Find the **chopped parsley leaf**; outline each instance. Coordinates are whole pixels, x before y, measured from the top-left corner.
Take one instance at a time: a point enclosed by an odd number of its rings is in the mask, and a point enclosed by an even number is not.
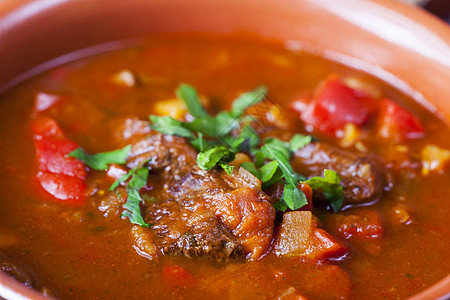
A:
[[[131,223],[136,224],[142,227],[148,227],[151,225],[146,223],[143,219],[140,209],[140,204],[142,200],[139,191],[146,185],[149,172],[149,169],[146,167],[140,167],[131,174],[131,178],[126,187],[127,193],[127,201],[123,206],[124,210],[122,214],[123,217],[128,217]]]
[[[99,153],[95,154],[89,154],[79,147],[68,154],[68,156],[76,158],[83,162],[87,165],[92,169],[99,170],[103,170],[107,169],[109,165],[114,163],[117,164],[124,164],[129,154],[131,149],[131,145],[124,146],[124,148],[112,151]]]

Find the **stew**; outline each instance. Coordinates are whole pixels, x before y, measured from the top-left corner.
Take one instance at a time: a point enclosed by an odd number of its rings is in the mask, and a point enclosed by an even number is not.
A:
[[[404,299],[421,291],[449,274],[450,212],[450,150],[449,129],[441,120],[389,85],[358,71],[310,54],[267,41],[234,39],[214,36],[168,36],[151,37],[145,45],[93,56],[55,68],[25,82],[1,96],[0,107],[0,196],[0,269],[45,295],[67,299]]]

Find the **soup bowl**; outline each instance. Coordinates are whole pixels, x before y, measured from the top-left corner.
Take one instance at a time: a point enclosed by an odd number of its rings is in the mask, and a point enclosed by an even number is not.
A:
[[[163,1],[159,0],[132,0],[128,1],[108,0],[2,0],[0,4],[0,92],[4,91],[24,80],[60,64],[119,47],[123,41],[134,41],[152,34],[193,32],[256,37],[282,42],[291,49],[301,49],[365,72],[381,79],[412,98],[444,121],[450,124],[450,29],[446,24],[418,8],[390,0],[268,0],[263,2],[255,0],[198,0],[194,1],[182,0]],[[0,272],[0,296],[9,299],[47,299],[39,293],[25,286]],[[450,294],[450,275],[410,299],[443,299]]]

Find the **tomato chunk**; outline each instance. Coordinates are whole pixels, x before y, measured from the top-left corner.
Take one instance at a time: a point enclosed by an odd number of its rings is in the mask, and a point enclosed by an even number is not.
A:
[[[61,129],[56,121],[48,117],[40,116],[34,119],[31,125],[31,129],[35,139],[51,138],[55,140],[61,140],[68,139],[64,133]]]
[[[382,236],[384,232],[384,227],[382,223],[381,216],[375,211],[368,209],[360,209],[349,215],[337,214],[333,215],[331,222],[329,223],[331,226],[336,228],[338,233],[343,236],[347,238],[353,237],[368,238],[377,238]]]
[[[300,113],[300,117],[305,124],[310,125],[321,132],[329,134],[335,134],[339,130],[343,130],[346,124],[351,123],[360,126],[366,123],[374,111],[375,107],[375,101],[365,93],[359,90],[348,87],[338,79],[333,78],[326,81],[319,89],[312,102],[305,106]]]
[[[380,136],[386,139],[391,139],[398,142],[407,139],[411,139],[422,138],[424,135],[424,129],[422,123],[416,116],[406,109],[389,99],[383,99],[380,104],[378,122],[378,132]]]
[[[86,187],[84,181],[81,179],[69,176],[49,173],[39,172],[37,175],[40,185],[50,194],[57,199],[73,205],[82,206],[85,202],[85,193]]]
[[[166,283],[173,285],[180,286],[185,286],[193,284],[195,282],[195,278],[192,274],[187,271],[182,267],[177,265],[167,265],[169,266],[164,266],[164,267],[162,271],[162,277]]]
[[[77,144],[68,139],[55,120],[47,117],[39,116],[33,122],[31,126],[35,144],[39,171],[37,178],[41,186],[56,199],[64,201],[66,203],[77,205],[83,205],[85,201],[85,193],[86,187],[83,179],[87,178],[85,166],[80,160],[66,155],[77,148]]]
[[[316,228],[313,233],[309,247],[306,251],[307,256],[311,259],[321,260],[330,258],[339,257],[345,254],[349,251],[347,247],[323,229]]]
[[[42,140],[35,140],[36,152],[39,165],[39,170],[43,172],[47,172],[75,177],[82,179],[86,178],[86,172],[84,164],[80,160],[66,155],[78,147],[74,142],[67,140],[52,140],[47,138]]]
[[[302,256],[314,260],[321,260],[339,257],[347,253],[349,250],[344,244],[324,230],[317,227],[317,223],[310,211],[295,211],[283,214],[283,219],[275,245],[274,249],[276,254],[280,256]]]
[[[313,210],[313,200],[312,195],[313,197],[313,191],[311,187],[306,183],[300,183],[298,186],[298,187],[305,195],[307,200],[307,204],[300,208],[300,210],[304,210],[311,211]]]

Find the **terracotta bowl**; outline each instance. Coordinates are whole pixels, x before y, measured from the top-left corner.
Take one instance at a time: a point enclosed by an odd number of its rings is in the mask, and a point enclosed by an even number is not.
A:
[[[389,82],[400,90],[409,95],[450,123],[450,27],[428,14],[416,8],[391,0],[282,0],[226,0],[170,0],[80,0],[76,1],[62,0],[2,0],[0,4],[0,92],[36,73],[71,59],[79,58],[101,49],[82,50],[96,45],[163,32],[208,32],[225,34],[248,33],[266,38],[287,42],[292,47],[305,48],[318,54],[367,72]],[[0,272],[0,295],[8,299],[48,299],[8,277]],[[434,286],[410,299],[436,299],[450,295],[450,275]]]

